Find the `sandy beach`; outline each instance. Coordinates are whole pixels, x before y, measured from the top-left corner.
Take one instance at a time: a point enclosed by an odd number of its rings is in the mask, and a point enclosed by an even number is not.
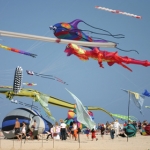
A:
[[[38,141],[39,140],[33,140],[35,141],[28,140],[25,142],[23,138],[22,142],[21,142],[15,139],[14,141],[9,139],[3,139],[3,137],[1,137],[1,150],[20,150],[18,149],[27,150],[48,150],[52,149],[61,150],[75,150],[79,149],[84,150],[150,150],[150,136],[142,136],[139,134],[136,135],[136,137],[129,138],[127,143],[127,138],[121,138],[123,137],[116,138],[113,140],[111,140],[109,135],[105,135],[103,140],[100,136],[101,135],[97,135],[98,139],[98,141],[94,140],[95,141],[91,141],[91,139],[87,139],[87,137],[83,134],[81,135],[80,136],[80,144],[76,141],[68,139],[65,141],[58,140],[52,141],[54,140],[50,139],[47,141],[46,141],[44,136],[42,141],[42,139]]]

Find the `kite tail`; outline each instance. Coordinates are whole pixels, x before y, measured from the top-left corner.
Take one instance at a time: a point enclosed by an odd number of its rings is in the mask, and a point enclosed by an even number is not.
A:
[[[37,75],[46,76],[53,77],[53,75],[51,75],[39,74],[35,72],[33,72]]]
[[[31,54],[30,52],[30,56],[34,58],[38,55],[35,54]]]
[[[132,72],[132,70],[128,67],[122,63],[116,63],[118,64]]]
[[[101,30],[110,34],[108,35],[111,36],[115,38],[124,38],[124,35],[122,34],[118,34],[114,35],[109,32],[109,31],[99,28],[93,26],[83,21],[82,22],[91,27],[95,29]],[[120,36],[122,37],[117,37]]]
[[[45,78],[55,80],[54,78],[43,76],[39,75],[35,75],[43,78]]]
[[[85,30],[77,29],[81,31],[86,31],[94,34],[103,35],[112,36],[111,34],[107,34],[95,32],[89,30]],[[116,38],[125,38],[123,34],[122,36],[118,37],[113,37]],[[112,35],[114,36],[118,36],[119,35]],[[121,34],[120,33],[120,35],[121,35]]]
[[[127,52],[134,51],[138,53],[139,55],[139,52],[135,50],[124,50],[120,48],[117,47],[115,48],[121,51]]]
[[[40,77],[54,80],[62,83],[68,85],[67,83],[60,79],[52,75],[39,74],[34,72],[35,75]]]

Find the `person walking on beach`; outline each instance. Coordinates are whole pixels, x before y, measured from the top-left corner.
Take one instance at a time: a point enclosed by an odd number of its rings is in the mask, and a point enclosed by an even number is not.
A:
[[[115,134],[117,138],[119,133],[120,127],[120,122],[119,124],[118,119],[116,119],[114,123]]]
[[[95,138],[97,142],[98,138],[96,138],[96,130],[95,132],[94,127],[91,131],[92,135],[91,133],[92,142]]]
[[[61,125],[60,123],[61,131],[60,129],[61,135],[61,140],[66,140],[66,125],[62,119],[60,119]]]
[[[45,131],[48,133],[46,139],[47,141],[50,135],[51,139],[53,139],[53,138],[52,134],[51,129],[54,127],[49,125],[50,130],[49,131]]]
[[[15,127],[14,125],[15,133],[15,134],[19,141],[20,140],[21,140],[19,136],[20,132],[20,121],[19,123],[18,118],[16,118]]]
[[[114,122],[113,122],[111,123],[110,123],[108,127],[110,134],[111,139],[114,139],[115,130],[114,129]]]
[[[104,134],[105,130],[104,124],[102,124],[101,127],[100,132],[101,130],[101,137],[104,138]]]
[[[26,140],[26,125],[24,121],[23,124],[21,134],[22,134],[21,137],[22,139],[22,135],[23,137],[24,135]]]
[[[89,139],[89,137],[90,129],[88,128],[86,128],[85,133],[88,139]]]
[[[37,120],[34,120],[34,124],[32,125],[33,131],[32,140],[37,137],[38,141],[39,140],[38,131],[38,125],[36,121]]]
[[[73,128],[75,141],[77,141],[78,135],[78,127],[76,122],[74,120],[73,122]]]

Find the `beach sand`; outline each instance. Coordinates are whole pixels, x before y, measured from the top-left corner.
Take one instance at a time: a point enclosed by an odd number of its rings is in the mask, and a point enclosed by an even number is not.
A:
[[[45,136],[42,141],[42,139],[38,141],[39,140],[27,140],[24,144],[24,140],[23,138],[22,143],[19,141],[15,139],[14,141],[9,139],[3,139],[3,137],[1,137],[0,144],[1,144],[0,147],[1,150],[20,150],[18,149],[27,150],[48,150],[52,149],[59,150],[75,150],[79,149],[84,150],[150,150],[150,136],[142,136],[139,134],[136,135],[136,137],[129,138],[127,143],[127,138],[123,138],[121,137],[113,139],[115,140],[110,139],[110,136],[108,135],[104,135],[104,139],[101,138],[100,135],[97,135],[98,139],[98,141],[94,140],[95,141],[91,141],[91,138],[87,139],[86,135],[82,134],[81,136],[80,134],[80,144],[76,141],[68,139],[65,141],[58,140],[60,141],[58,141],[50,139],[47,141],[45,140]],[[14,143],[14,147],[13,145]]]

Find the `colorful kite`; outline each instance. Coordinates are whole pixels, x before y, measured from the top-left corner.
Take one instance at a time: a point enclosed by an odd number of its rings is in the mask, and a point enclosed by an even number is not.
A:
[[[68,85],[68,84],[59,78],[52,75],[50,75],[40,74],[32,71],[26,70],[27,74],[30,75],[35,75],[40,77],[54,80],[64,84]]]
[[[51,96],[41,93],[38,91],[31,89],[24,89],[22,88],[18,94],[16,94],[13,92],[13,88],[10,86],[0,86],[0,93],[6,95],[6,98],[11,99],[9,100],[14,99],[12,98],[16,96],[23,97],[28,97],[32,98],[35,102],[39,102],[40,103],[42,107],[47,107],[47,103],[52,104],[56,106],[58,106],[69,109],[74,109],[74,104],[68,102],[54,97],[52,96]],[[87,109],[90,110],[99,110],[107,114],[114,120],[114,119],[111,113],[102,108],[98,107],[88,106]],[[48,115],[52,117],[52,115],[46,108],[44,109]],[[44,104],[41,102],[44,101]]]
[[[50,29],[54,31],[54,34],[57,38],[62,39],[75,40],[80,41],[97,42],[102,43],[106,43],[106,44],[110,42],[112,42],[101,38],[93,37],[91,37],[87,35],[83,32],[81,31],[87,31],[89,33],[103,35],[111,36],[115,38],[124,38],[124,35],[120,34],[114,35],[109,32],[110,31],[102,30],[104,29],[94,27],[88,24],[82,20],[78,19],[76,19],[69,23],[65,23],[65,22],[58,23],[52,26],[50,26]],[[78,28],[78,24],[81,22],[84,23],[89,26],[95,29],[101,30],[106,33],[100,33],[94,32],[87,30],[82,30]],[[129,52],[130,51],[136,51],[138,53],[136,50],[123,50],[117,47],[116,47],[117,43],[113,42],[116,48],[123,51]],[[88,47],[91,48],[92,50],[92,47]]]
[[[23,68],[22,70],[22,68],[18,66],[15,71],[14,80],[13,87],[13,91],[16,95],[17,94],[20,92],[22,84]]]
[[[144,93],[141,93],[145,96],[150,97],[150,93],[146,90],[145,89]]]
[[[23,85],[32,86],[38,85],[34,83],[23,83]]]
[[[0,48],[1,48],[14,52],[26,55],[33,57],[36,57],[38,55],[34,54],[20,50],[13,48],[5,46],[0,44]]]
[[[93,50],[89,51],[85,50],[74,44],[68,44],[64,52],[68,53],[67,54],[67,56],[69,56],[73,54],[79,58],[80,59],[85,61],[90,59],[88,58],[91,58],[99,61],[98,62],[98,63],[101,68],[104,68],[102,62],[107,62],[108,65],[111,66],[116,63],[116,64],[120,65],[125,68],[129,70],[129,71],[133,71],[125,65],[124,66],[124,62],[126,64],[132,64],[141,65],[146,66],[144,67],[150,66],[150,61],[149,63],[146,59],[145,61],[137,60],[132,58],[126,57],[128,56],[123,57],[118,55],[118,52],[111,52],[99,50],[98,48],[93,48]]]
[[[79,128],[80,126],[80,129],[88,128],[86,126],[81,123],[77,121],[76,111],[76,107],[75,109],[72,109],[68,110],[68,115],[66,119],[64,120],[67,125],[70,126],[70,123],[74,121],[77,122],[78,126]],[[93,116],[93,112],[92,112],[88,110],[87,109],[88,113],[92,119],[94,119]]]
[[[103,7],[97,6],[95,8],[103,10],[114,13],[119,14],[130,16],[138,19],[141,19],[143,17],[129,13],[120,11],[121,10],[115,10]]]

